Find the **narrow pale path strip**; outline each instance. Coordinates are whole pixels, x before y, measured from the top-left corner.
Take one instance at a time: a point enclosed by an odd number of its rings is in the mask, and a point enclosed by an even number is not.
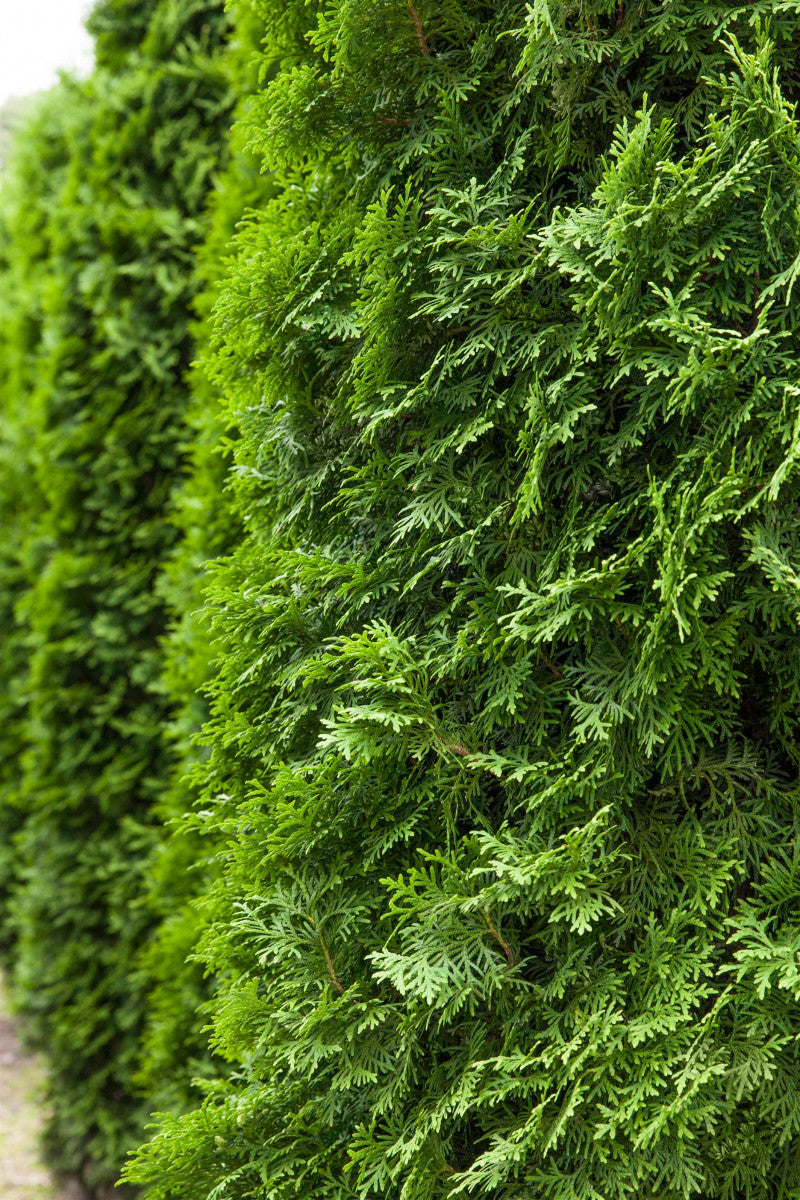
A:
[[[68,1194],[57,1188],[48,1170],[42,1166],[38,1153],[38,1137],[44,1118],[39,1099],[43,1077],[42,1067],[37,1059],[24,1051],[18,1038],[16,1021],[8,1012],[7,998],[0,975],[0,1197],[4,1200],[68,1200]]]

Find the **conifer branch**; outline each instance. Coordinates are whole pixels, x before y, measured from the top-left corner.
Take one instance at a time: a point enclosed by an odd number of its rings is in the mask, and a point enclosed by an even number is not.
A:
[[[329,970],[332,985],[337,989],[340,994],[343,994],[344,989],[337,976],[333,961],[322,934],[321,931],[317,931],[318,939]]]
[[[513,969],[516,964],[513,951],[509,944],[503,937],[486,912],[483,916],[489,931],[502,948],[505,954],[507,961],[506,971]]]
[[[333,964],[330,950],[325,945],[325,939],[318,929],[317,936],[327,963],[327,970],[329,970],[331,978],[331,982],[339,993],[343,995],[344,989],[337,977],[336,968]]]
[[[542,653],[542,659],[545,665],[557,679],[562,680],[564,679],[564,675],[556,665],[546,654]]]
[[[344,989],[337,975],[332,957],[324,939],[322,932],[317,926],[313,916],[309,915],[308,919],[312,927],[315,931],[328,968],[331,982],[341,995],[344,993]]]
[[[420,48],[423,54],[427,56],[431,56],[431,52],[426,38],[420,17],[412,0],[407,0],[408,7],[414,23]]]

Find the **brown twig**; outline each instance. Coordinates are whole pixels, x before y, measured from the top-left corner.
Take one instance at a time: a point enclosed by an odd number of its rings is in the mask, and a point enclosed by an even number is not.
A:
[[[373,118],[373,123],[390,126],[399,126],[408,127],[410,123],[408,120],[397,118]]]
[[[318,937],[330,974],[331,982],[341,995],[345,991],[337,976],[332,958],[322,935],[321,931],[318,931]]]
[[[469,758],[473,757],[470,751],[462,745],[458,743],[442,743],[445,749],[463,758]]]
[[[542,654],[542,660],[547,667],[557,679],[562,680],[564,679],[564,675],[546,654]]]
[[[617,9],[617,22],[616,31],[619,32],[623,24],[625,12],[625,7],[624,0],[620,0]]]
[[[483,913],[484,919],[489,930],[492,935],[501,946],[505,954],[507,961],[506,971],[512,970],[515,965],[515,960],[513,952],[510,946],[493,923],[488,915],[489,914]]]
[[[412,0],[407,0],[408,7],[414,23],[420,48],[423,54],[431,57],[431,53],[419,15]]]
[[[313,917],[309,916],[307,918],[317,934],[317,937],[325,959],[329,972],[332,985],[337,989],[340,994],[343,994],[344,989],[337,976],[333,961],[321,931],[317,927]]]

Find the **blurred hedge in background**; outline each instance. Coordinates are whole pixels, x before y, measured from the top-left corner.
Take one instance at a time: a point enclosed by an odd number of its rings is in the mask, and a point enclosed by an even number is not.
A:
[[[3,564],[11,580],[1,600],[14,614],[14,633],[4,648],[3,671],[13,718],[4,723],[6,793],[3,823],[16,829],[5,873],[12,881],[10,958],[16,995],[37,1040],[47,1047],[53,1113],[47,1132],[51,1161],[97,1188],[116,1181],[126,1147],[139,1138],[152,1104],[134,1086],[151,983],[139,960],[154,925],[147,901],[151,857],[158,834],[158,808],[176,757],[167,733],[172,705],[162,682],[164,634],[170,612],[159,578],[177,543],[174,496],[187,450],[192,306],[199,282],[193,253],[205,234],[207,194],[224,156],[234,92],[220,59],[231,26],[219,3],[110,2],[97,6],[90,23],[97,40],[97,69],[86,83],[61,86],[22,138],[8,204],[6,248],[13,319],[5,328],[3,409],[15,437],[3,447],[12,464],[2,481],[3,505],[21,510]]]
[[[39,371],[53,253],[52,205],[63,184],[69,156],[69,125],[80,127],[86,111],[79,88],[66,83],[46,97],[36,99],[36,112],[18,143],[12,163],[5,169],[0,196],[0,269],[2,276],[0,291],[0,509],[0,620],[3,632],[0,644],[0,775],[2,794],[0,813],[0,952],[7,954],[17,935],[8,904],[20,867],[14,839],[25,818],[26,804],[20,782],[22,755],[26,737],[28,640],[17,606],[29,589],[30,572],[25,563],[37,544],[29,537],[41,510],[42,500],[34,469],[33,412],[40,381]]]
[[[545,2],[241,0],[234,45],[221,57],[203,39],[228,30],[221,14],[130,3],[97,11],[99,71],[70,120],[63,183],[40,183],[47,236],[9,242],[10,308],[43,312],[27,357],[9,350],[6,454],[20,477],[32,462],[31,504],[3,496],[19,530],[0,569],[15,629],[2,662],[9,684],[2,822],[18,830],[3,868],[17,993],[52,1056],[57,1132],[101,1182],[134,1150],[125,1178],[153,1200],[645,1200],[797,1200],[800,1171],[800,866],[798,862],[800,327],[792,297],[800,262],[799,4]],[[151,81],[157,56],[194,124],[179,137]],[[111,96],[149,115],[115,126]],[[145,1111],[162,1110],[150,1140],[135,1151]],[[233,93],[241,103],[229,153],[222,148]],[[224,162],[206,220],[199,217],[211,172]],[[199,322],[188,316],[200,280]]]

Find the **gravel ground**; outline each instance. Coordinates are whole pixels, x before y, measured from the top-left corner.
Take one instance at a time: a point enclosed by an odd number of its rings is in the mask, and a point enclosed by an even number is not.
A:
[[[38,1060],[23,1050],[17,1034],[17,1021],[9,1015],[6,995],[0,977],[0,1199],[5,1200],[77,1200],[77,1193],[54,1181],[49,1171],[42,1166],[38,1154],[38,1136],[44,1117],[39,1099],[43,1078],[42,1068]]]

